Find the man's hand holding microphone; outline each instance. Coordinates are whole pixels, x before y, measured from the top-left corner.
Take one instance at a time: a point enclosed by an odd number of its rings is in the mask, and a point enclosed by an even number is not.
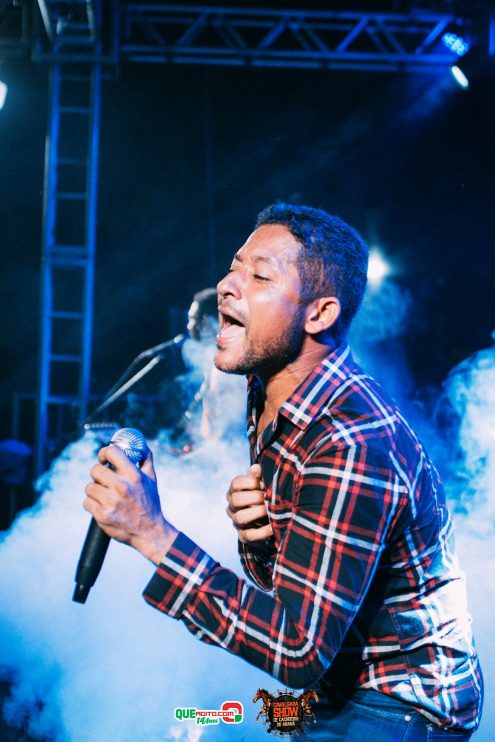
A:
[[[86,498],[82,506],[93,516],[81,554],[76,574],[76,587],[73,598],[77,602],[84,603],[100,571],[110,537],[131,546],[156,565],[160,563],[179,533],[164,517],[161,508],[152,454],[141,434],[131,429],[121,429],[112,439],[110,445],[101,448],[98,454],[98,462],[91,470],[92,481],[85,487]],[[265,501],[266,491],[259,464],[253,464],[245,474],[234,477],[227,493],[227,513],[237,531],[239,540],[246,545],[268,540],[273,534],[269,520]]]

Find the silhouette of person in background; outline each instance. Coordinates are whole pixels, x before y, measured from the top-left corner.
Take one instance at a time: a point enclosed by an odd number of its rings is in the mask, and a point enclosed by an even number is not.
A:
[[[202,375],[202,381],[193,398],[177,425],[173,429],[170,437],[179,456],[188,453],[196,446],[206,441],[245,434],[245,380],[221,372],[214,366],[214,357],[216,350],[216,340],[219,327],[217,289],[207,288],[196,293],[189,309],[187,329],[190,337],[183,345],[183,359],[186,365],[200,371]]]

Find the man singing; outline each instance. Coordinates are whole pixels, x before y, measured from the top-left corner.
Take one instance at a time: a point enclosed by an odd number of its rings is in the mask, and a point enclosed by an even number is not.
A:
[[[366,283],[367,249],[359,234],[341,220],[317,209],[278,203],[261,212],[254,231],[234,257],[230,271],[218,284],[220,322],[215,363],[219,370],[249,376],[248,425],[252,465],[246,475],[235,477],[228,491],[228,514],[238,531],[241,563],[256,587],[221,566],[162,516],[151,454],[139,471],[115,445],[101,449],[84,505],[109,535],[132,546],[158,566],[143,595],[151,605],[184,623],[200,640],[218,645],[273,675],[284,685],[297,688],[316,687],[321,698],[311,739],[385,741],[467,740],[480,721],[482,681],[466,608],[464,580],[453,546],[453,528],[438,475],[412,430],[380,386],[355,364],[346,341],[347,330],[361,302]]]

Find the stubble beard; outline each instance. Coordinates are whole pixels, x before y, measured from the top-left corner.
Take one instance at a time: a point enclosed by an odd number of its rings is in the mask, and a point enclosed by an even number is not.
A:
[[[304,307],[300,307],[296,313],[291,323],[282,336],[276,338],[271,345],[249,345],[242,355],[230,363],[223,365],[220,351],[215,358],[215,365],[219,370],[229,374],[254,375],[265,381],[269,379],[296,359],[301,352],[304,336],[303,330],[304,322]]]

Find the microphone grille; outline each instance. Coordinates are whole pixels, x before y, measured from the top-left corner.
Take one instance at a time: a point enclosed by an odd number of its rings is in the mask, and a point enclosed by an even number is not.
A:
[[[148,447],[146,439],[140,431],[132,428],[121,428],[115,432],[111,439],[110,444],[116,445],[124,452],[131,462],[139,467],[144,461],[148,453]]]

